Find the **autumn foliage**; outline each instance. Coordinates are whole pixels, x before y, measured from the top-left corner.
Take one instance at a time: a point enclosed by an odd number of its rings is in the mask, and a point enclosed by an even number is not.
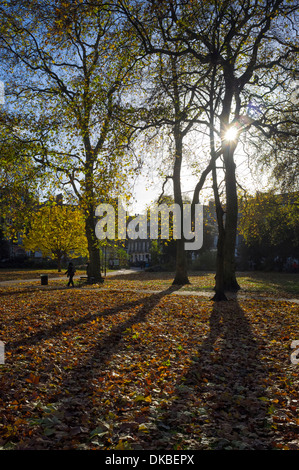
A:
[[[295,300],[267,300],[267,296],[214,303],[204,296],[192,294],[173,288],[169,279],[161,289],[139,291],[134,283],[123,285],[121,280],[114,284],[98,287],[80,287],[70,290],[59,284],[42,288],[38,286],[15,286],[1,290],[1,340],[5,342],[5,364],[0,366],[0,410],[1,414],[0,437],[2,449],[154,449],[255,449],[298,449],[299,410],[298,405],[298,365],[291,362],[291,342],[299,338],[298,316],[299,308]]]
[[[77,207],[55,204],[41,206],[32,216],[28,233],[24,239],[24,245],[27,250],[36,251],[40,251],[44,257],[48,256],[57,260],[59,272],[61,269],[61,262],[63,258],[85,256],[88,254],[87,245],[87,240],[85,234],[84,218],[82,212]]]

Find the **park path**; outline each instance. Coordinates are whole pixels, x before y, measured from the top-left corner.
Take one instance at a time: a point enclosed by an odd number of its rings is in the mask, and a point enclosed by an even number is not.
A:
[[[35,284],[39,281],[39,277],[35,277],[37,278],[25,279],[16,279],[4,281],[0,281],[0,287],[9,286],[22,283],[30,284],[34,283]],[[113,271],[105,273],[107,274],[105,275],[110,276],[122,274],[131,274],[137,271],[133,269],[123,269],[121,270]],[[61,275],[62,276],[53,277],[49,277],[49,282],[52,281],[63,280],[67,281],[67,279],[65,276]],[[73,279],[77,280],[83,277],[81,273],[80,275],[75,275]],[[47,286],[40,286],[43,287],[49,287]]]
[[[287,298],[275,296],[256,295],[248,293],[239,292],[235,293],[226,293],[228,300],[244,300],[249,299],[254,300],[287,302],[299,304],[299,298]],[[197,291],[174,289],[173,292],[168,293],[171,295],[204,297],[209,299],[213,296],[213,292],[205,291]],[[29,287],[37,287],[38,278],[32,279],[19,279],[4,281],[0,281],[0,287],[10,286],[24,284],[32,286]],[[161,290],[148,289],[120,288],[121,289],[113,288],[113,292],[117,290],[131,292],[147,294],[159,294]],[[126,275],[138,272],[140,268],[133,268],[129,269],[124,269],[107,272],[105,276]],[[57,290],[58,286],[53,286],[49,285],[38,285],[38,288],[49,290],[53,289]],[[50,277],[48,281],[64,280],[66,279],[62,276],[58,277]],[[105,291],[112,290],[109,288],[105,288],[103,285],[98,288]],[[95,290],[95,287],[84,286],[83,289]],[[74,280],[80,279],[81,275],[74,276]],[[70,289],[66,286],[61,286],[60,289]]]

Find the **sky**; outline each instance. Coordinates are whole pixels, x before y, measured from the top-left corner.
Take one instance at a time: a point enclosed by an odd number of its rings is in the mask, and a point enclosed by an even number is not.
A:
[[[134,199],[135,199],[132,203],[132,213],[142,213],[148,205],[156,201],[161,194],[163,181],[156,177],[151,181],[146,175],[142,175],[137,179],[134,191]],[[189,192],[190,188],[194,188],[195,182],[196,182],[195,178],[191,178],[186,176],[182,178],[183,187],[183,191],[188,191],[185,193],[192,197],[192,193]],[[164,194],[171,195],[173,194],[173,189],[172,184],[170,181],[165,188]]]
[[[162,191],[163,179],[159,178],[154,169],[150,171],[144,172],[136,179],[134,187],[134,199],[129,207],[130,213],[135,214],[144,212],[147,206],[156,201]],[[266,190],[269,179],[269,175],[265,173],[253,171],[252,164],[250,169],[247,157],[243,151],[241,144],[237,148],[234,156],[237,168],[237,180],[241,187],[253,194],[258,190],[261,191]],[[192,176],[190,168],[183,168],[181,181],[183,193],[192,199],[194,188],[198,180],[197,176]],[[200,203],[205,204],[210,200],[213,200],[213,195],[211,185],[208,181],[208,183],[200,195]],[[165,187],[164,194],[173,195],[173,190],[172,183],[170,180]]]

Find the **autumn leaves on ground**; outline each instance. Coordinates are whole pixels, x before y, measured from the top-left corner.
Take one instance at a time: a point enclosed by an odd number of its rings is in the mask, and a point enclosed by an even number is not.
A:
[[[211,301],[213,278],[211,274],[200,273],[190,277],[191,285],[178,290],[171,286],[171,275],[159,273],[140,274],[107,277],[103,286],[88,286],[78,283],[76,288],[67,289],[65,280],[50,281],[48,286],[20,284],[0,287],[0,338],[5,344],[5,363],[0,366],[0,441],[2,449],[48,449],[52,450],[87,449],[201,450],[234,449],[299,449],[298,365],[291,360],[291,341],[299,340],[297,274],[241,275],[239,279],[242,289],[236,298],[217,303]]]

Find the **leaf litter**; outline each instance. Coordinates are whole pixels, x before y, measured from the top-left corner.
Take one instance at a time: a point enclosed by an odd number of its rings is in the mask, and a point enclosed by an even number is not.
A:
[[[299,449],[298,365],[291,362],[291,342],[299,339],[298,305],[291,302],[258,300],[244,300],[214,303],[198,296],[173,296],[168,288],[156,294],[95,289],[51,290],[6,289],[1,292],[0,321],[1,339],[5,344],[5,363],[0,366],[0,408],[1,412],[0,439],[1,449],[83,449],[90,450],[123,449],[216,450]]]

